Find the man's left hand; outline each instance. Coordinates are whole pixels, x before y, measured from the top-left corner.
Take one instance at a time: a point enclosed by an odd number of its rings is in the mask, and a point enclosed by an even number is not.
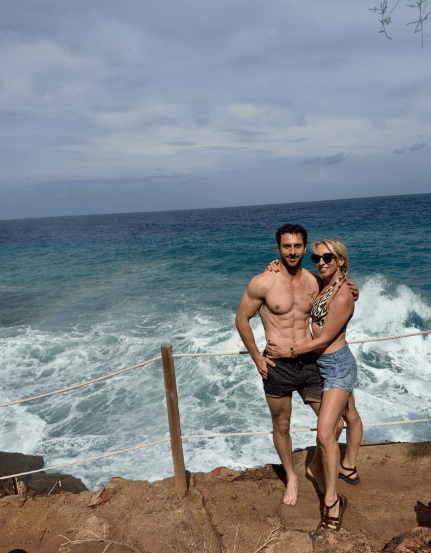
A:
[[[265,271],[273,272],[277,273],[280,272],[280,260],[278,259],[274,260],[265,268]]]
[[[347,278],[346,281],[347,284],[355,302],[358,300],[359,296],[359,290],[357,285],[353,283],[350,279]]]

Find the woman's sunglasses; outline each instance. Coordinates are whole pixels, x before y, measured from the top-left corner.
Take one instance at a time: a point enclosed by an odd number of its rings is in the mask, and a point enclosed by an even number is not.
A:
[[[313,254],[311,255],[311,259],[314,264],[318,264],[322,258],[325,264],[326,263],[330,263],[335,256],[331,253],[326,253],[321,256],[317,254]]]

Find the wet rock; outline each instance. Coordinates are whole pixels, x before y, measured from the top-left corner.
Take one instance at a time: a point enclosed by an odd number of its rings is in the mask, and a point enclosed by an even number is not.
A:
[[[43,457],[39,456],[24,455],[20,453],[0,452],[0,476],[5,476],[27,472],[43,468],[44,464]],[[12,495],[16,494],[13,479],[0,480],[0,497]],[[18,482],[23,481],[27,486],[31,476],[27,475],[28,476],[18,477]]]
[[[39,495],[54,495],[63,492],[70,492],[75,494],[88,491],[86,487],[81,480],[72,476],[59,473],[50,473],[41,472],[30,476],[27,484],[28,494],[32,496]]]
[[[26,455],[19,453],[0,452],[0,476],[4,476],[37,470],[44,467],[44,461],[42,456],[38,456]],[[25,477],[21,479],[28,480],[29,476]]]
[[[59,473],[46,473],[42,471],[38,473],[17,477],[17,490],[19,495],[28,495],[31,497],[38,495],[56,494],[62,491],[64,492],[79,493],[88,490],[81,480],[72,476]],[[18,453],[0,452],[0,476],[5,476],[38,470],[44,467],[44,461],[43,457],[39,456],[26,455]],[[13,481],[12,479],[7,479],[2,481],[3,491],[3,496],[12,496],[16,494]]]

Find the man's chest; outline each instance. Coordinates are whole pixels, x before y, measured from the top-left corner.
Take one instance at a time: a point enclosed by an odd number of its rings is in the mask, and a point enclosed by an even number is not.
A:
[[[304,283],[291,284],[283,282],[277,282],[271,289],[265,298],[267,307],[273,312],[281,314],[290,312],[297,309],[305,313],[309,313],[314,302],[319,292],[317,283],[304,282]]]

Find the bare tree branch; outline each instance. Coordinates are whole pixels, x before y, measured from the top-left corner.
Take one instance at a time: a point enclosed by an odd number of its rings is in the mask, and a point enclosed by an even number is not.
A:
[[[408,25],[414,24],[416,25],[415,29],[415,33],[420,32],[422,40],[421,45],[423,48],[423,24],[428,18],[431,12],[425,13],[426,11],[428,0],[419,0],[414,4],[407,4],[408,7],[413,8],[418,8],[419,12],[419,19],[415,21],[408,23]]]
[[[393,40],[387,33],[387,27],[391,22],[391,16],[395,9],[398,7],[400,0],[396,0],[396,2],[392,9],[389,8],[389,0],[382,0],[380,4],[368,10],[379,14],[380,29],[379,32],[384,34],[388,39]],[[431,13],[426,11],[428,0],[416,0],[416,2],[411,4],[406,4],[406,6],[418,10],[419,15],[417,20],[407,23],[407,25],[415,24],[415,33],[421,33],[421,47],[423,47],[423,39],[424,23],[428,18]]]

